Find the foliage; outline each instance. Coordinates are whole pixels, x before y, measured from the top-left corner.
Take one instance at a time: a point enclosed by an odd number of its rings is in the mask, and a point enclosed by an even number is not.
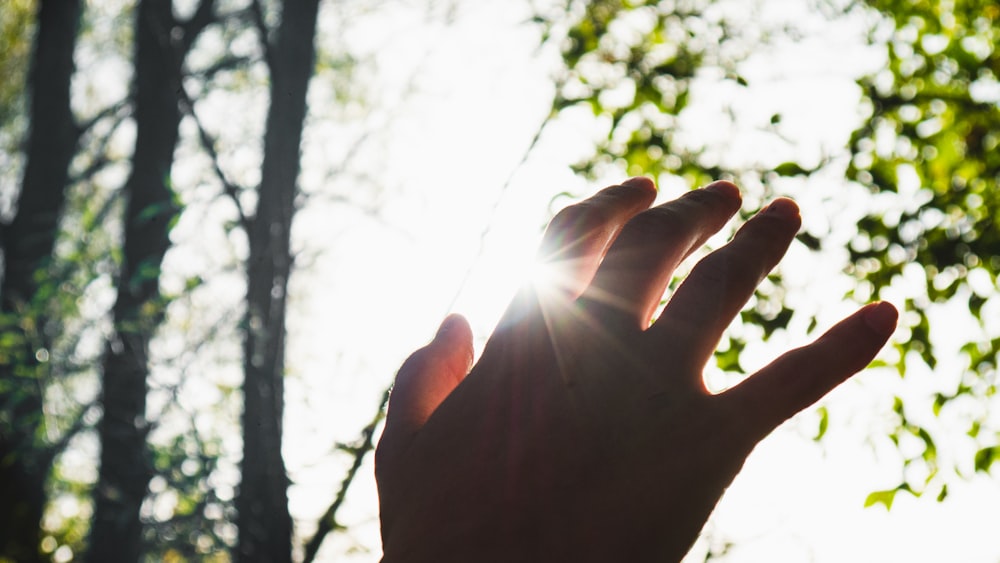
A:
[[[696,185],[718,178],[724,171],[699,159],[699,148],[686,145],[679,135],[678,116],[688,105],[692,84],[698,74],[716,68],[726,79],[737,83],[744,80],[735,73],[735,62],[743,55],[744,37],[722,17],[710,9],[715,2],[597,0],[593,2],[567,1],[560,16],[572,22],[562,38],[561,53],[564,67],[556,78],[558,87],[553,104],[553,112],[560,112],[573,107],[585,106],[607,127],[607,137],[598,143],[595,156],[575,165],[573,170],[593,177],[612,164],[626,168],[630,174],[677,175]],[[539,16],[549,38],[559,29],[553,22],[565,20],[550,16]]]
[[[947,307],[953,314],[951,322],[962,323],[963,313],[971,316],[975,330],[960,349],[965,361],[959,377],[946,377],[929,408],[896,400],[897,427],[889,435],[896,444],[906,436],[915,437],[922,446],[919,453],[905,456],[906,468],[925,476],[924,480],[900,484],[917,493],[929,491],[943,497],[947,479],[939,475],[936,442],[955,438],[913,421],[930,410],[934,417],[960,412],[977,451],[973,464],[959,459],[954,470],[988,471],[995,456],[998,427],[987,415],[989,403],[996,392],[997,359],[1000,352],[1000,328],[991,319],[1000,303],[996,291],[1000,260],[1000,185],[1000,49],[1000,9],[994,2],[873,0],[867,3],[885,18],[871,31],[870,40],[885,47],[888,65],[878,73],[861,79],[868,116],[850,139],[851,162],[846,177],[867,187],[879,203],[858,225],[859,234],[850,248],[851,264],[848,269],[865,293],[905,295],[904,335],[896,345],[903,360],[898,365],[901,376],[917,360],[934,370],[939,360],[936,332],[951,330],[944,326],[932,327],[935,311]]]
[[[0,13],[0,76],[6,77],[0,86],[0,147],[2,147],[3,169],[8,170],[11,164],[6,159],[16,153],[16,145],[23,134],[25,124],[22,117],[24,110],[24,88],[30,55],[31,42],[34,25],[35,0],[12,0],[5,3],[4,8]],[[4,213],[8,210],[0,208]]]
[[[557,89],[551,110],[556,114],[587,108],[606,133],[597,143],[593,155],[572,166],[576,172],[592,178],[602,175],[610,168],[624,169],[629,176],[643,174],[657,177],[659,185],[676,184],[699,187],[717,179],[741,178],[742,183],[766,187],[767,177],[753,168],[731,166],[721,160],[717,152],[701,144],[682,121],[690,105],[692,92],[697,84],[708,82],[716,88],[746,88],[748,80],[740,74],[740,63],[755,50],[767,45],[772,37],[788,32],[781,26],[769,30],[762,23],[747,24],[752,17],[741,13],[741,6],[718,0],[671,1],[645,0],[640,1],[606,0],[583,2],[570,0],[564,4],[561,15],[539,15],[547,40],[560,40],[562,65],[556,76]],[[788,324],[794,312],[784,302],[780,271],[775,272],[755,291],[754,306],[741,312],[741,321],[759,327],[764,340]],[[739,357],[745,347],[747,335],[731,332],[715,357],[721,370],[740,374],[745,373]],[[785,163],[782,174],[793,175],[806,171],[798,163]],[[813,244],[806,237],[799,237],[807,244]],[[755,210],[743,210],[745,216]]]
[[[841,155],[828,155],[819,162],[791,160],[764,171],[746,163],[728,166],[684,135],[684,116],[699,81],[738,88],[748,85],[740,71],[742,58],[777,37],[795,37],[795,29],[784,28],[748,33],[726,19],[733,6],[723,1],[605,1],[565,3],[565,11],[574,23],[562,31],[551,16],[539,16],[549,36],[561,38],[563,67],[553,107],[555,113],[586,107],[606,130],[593,155],[574,168],[593,177],[608,167],[657,176],[661,185],[679,177],[694,187],[714,178],[735,177],[766,194],[776,180],[842,172],[847,158],[846,181],[865,186],[871,194],[864,218],[857,225],[843,270],[855,283],[848,296],[862,301],[874,297],[891,298],[905,309],[895,346],[899,359],[895,364],[901,377],[918,370],[915,361],[933,370],[937,365],[936,339],[942,330],[940,310],[951,311],[951,320],[973,318],[978,331],[960,348],[966,362],[963,375],[948,379],[928,401],[895,399],[887,437],[904,460],[898,487],[873,493],[866,503],[889,506],[898,491],[945,498],[949,473],[964,476],[973,471],[988,471],[997,457],[997,427],[986,406],[995,395],[1000,326],[992,320],[1000,303],[996,290],[1000,259],[1000,193],[997,183],[1000,178],[1000,8],[987,1],[875,0],[826,11],[827,18],[858,18],[872,23],[869,44],[886,52],[887,67],[859,80],[866,113]],[[785,292],[780,271],[772,275],[741,315],[742,324],[758,325],[763,339],[788,324],[796,313],[782,304]],[[937,444],[962,440],[927,421],[953,410],[965,419],[974,459],[957,454],[942,459]],[[739,360],[748,336],[734,331],[715,356],[721,369],[742,372]],[[798,241],[815,251],[823,240],[804,232]],[[817,440],[825,434],[832,414],[823,406]],[[780,113],[770,123],[780,125]]]
[[[891,507],[899,492],[945,498],[950,473],[997,472],[997,424],[986,407],[995,395],[1000,332],[996,286],[1000,262],[1000,150],[1000,52],[1000,7],[984,0],[869,0],[830,17],[862,12],[878,16],[869,39],[886,51],[887,68],[859,81],[868,113],[849,141],[846,179],[871,191],[871,210],[858,225],[844,270],[856,283],[853,298],[904,296],[906,311],[897,345],[899,375],[911,375],[918,363],[933,368],[942,365],[934,320],[940,307],[967,310],[979,331],[962,346],[964,372],[943,382],[927,402],[894,399],[887,438],[904,456],[900,484],[871,494],[865,504]],[[148,456],[155,473],[141,511],[145,557],[151,560],[227,560],[237,541],[235,498],[240,450],[225,439],[238,427],[241,388],[231,375],[238,363],[241,304],[230,296],[246,282],[238,275],[247,256],[245,233],[258,200],[269,73],[267,60],[281,15],[280,1],[217,0],[212,18],[185,62],[180,108],[184,113],[177,156],[190,165],[170,178],[184,212],[179,221],[202,225],[174,231],[190,238],[217,237],[230,253],[223,262],[198,269],[182,262],[191,255],[137,272],[158,281],[164,293],[152,306],[165,313],[167,326],[151,345]],[[0,336],[32,338],[31,358],[18,358],[19,374],[36,382],[45,400],[38,432],[29,437],[42,456],[54,456],[41,549],[48,558],[86,551],[97,443],[93,428],[100,417],[98,371],[115,291],[114,274],[122,264],[122,188],[128,170],[134,122],[128,87],[104,89],[100,78],[130,74],[134,1],[86,4],[76,58],[88,71],[75,73],[73,108],[81,128],[55,251],[37,274],[37,292],[18,314],[0,318],[20,331],[0,330]],[[536,17],[546,39],[559,44],[561,59],[550,115],[587,114],[603,129],[593,156],[575,164],[576,172],[595,178],[612,169],[658,176],[660,183],[699,185],[720,177],[736,177],[760,192],[742,213],[751,214],[778,178],[805,177],[828,169],[790,159],[768,172],[730,164],[686,133],[684,119],[699,83],[739,90],[748,86],[740,68],[746,57],[789,29],[763,29],[739,10],[741,0],[562,0]],[[8,0],[0,12],[0,184],[0,217],[6,222],[16,206],[16,184],[27,126],[25,94],[36,1]],[[309,113],[314,121],[357,119],[364,99],[359,59],[332,34],[317,43],[315,71],[335,107]],[[755,332],[730,334],[715,357],[720,368],[742,374],[741,357],[752,338],[767,338],[793,321],[797,312],[787,307],[781,271],[769,277],[741,317]],[[355,461],[307,553],[314,555],[325,534],[341,530],[335,512],[375,436],[380,410],[357,443],[343,449]],[[971,449],[966,459],[946,458],[943,445],[954,439],[927,420],[960,412]],[[821,406],[816,440],[822,439],[835,413]],[[0,354],[30,349],[22,342],[0,342]],[[346,167],[325,154],[327,179]],[[798,240],[812,249],[823,243],[805,233]],[[197,9],[199,2],[178,2],[178,11]],[[274,287],[283,297],[286,275]]]

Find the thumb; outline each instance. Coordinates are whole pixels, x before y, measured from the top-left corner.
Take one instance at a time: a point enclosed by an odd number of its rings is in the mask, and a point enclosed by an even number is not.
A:
[[[465,318],[454,313],[445,318],[432,341],[426,346],[416,351],[404,362],[397,375],[390,397],[383,436],[383,442],[391,441],[395,443],[393,447],[406,447],[403,443],[419,430],[440,404],[464,378],[471,367],[473,358],[472,331]]]

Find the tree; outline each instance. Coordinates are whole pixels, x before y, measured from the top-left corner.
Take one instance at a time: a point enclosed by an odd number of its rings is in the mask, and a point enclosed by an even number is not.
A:
[[[38,4],[37,27],[30,74],[30,122],[24,171],[16,213],[10,222],[3,225],[2,240],[4,261],[3,282],[0,288],[0,443],[0,494],[8,504],[0,513],[0,555],[20,561],[38,561],[39,527],[45,500],[44,483],[56,451],[39,440],[43,425],[42,405],[45,376],[44,360],[51,342],[46,316],[52,285],[38,275],[50,265],[66,195],[70,162],[81,131],[70,109],[70,81],[74,71],[73,54],[81,8],[80,2],[43,1]]]
[[[1000,428],[986,414],[995,402],[997,363],[1000,352],[1000,329],[991,320],[998,305],[996,288],[1000,262],[1000,220],[994,211],[1000,206],[1000,154],[1000,111],[996,92],[1000,70],[1000,10],[994,3],[975,1],[941,2],[872,1],[865,4],[881,15],[880,24],[871,31],[871,40],[884,47],[888,64],[881,72],[860,79],[867,116],[850,139],[851,163],[846,172],[847,178],[864,186],[883,204],[858,223],[859,237],[852,247],[848,272],[857,279],[862,291],[881,294],[904,291],[908,336],[897,344],[901,377],[918,361],[933,370],[939,362],[935,323],[944,322],[938,314],[943,307],[969,314],[973,329],[960,352],[966,362],[962,374],[940,374],[943,380],[927,404],[910,404],[897,397],[894,408],[898,423],[889,436],[895,442],[917,439],[921,452],[904,457],[904,475],[898,487],[869,499],[889,505],[895,491],[928,492],[943,500],[951,473],[966,475],[969,469],[987,472],[1000,457]],[[963,440],[919,422],[928,415],[964,418],[973,459],[957,459],[952,467],[940,467],[936,443]]]
[[[17,159],[16,123],[31,123],[19,199],[4,218],[0,393],[0,487],[27,512],[4,511],[0,519],[0,552],[34,557],[46,533],[78,552],[84,549],[82,515],[72,522],[73,534],[37,528],[46,500],[44,479],[74,436],[101,442],[102,469],[94,492],[87,480],[55,479],[49,490],[95,504],[89,558],[99,560],[126,544],[129,558],[226,558],[289,561],[294,549],[282,444],[288,282],[296,271],[292,221],[306,200],[300,185],[300,153],[310,114],[305,95],[317,68],[346,75],[357,61],[315,50],[319,1],[224,0],[180,3],[144,0],[112,22],[128,52],[122,65],[135,73],[126,100],[70,112],[69,87],[79,19],[97,13],[98,5],[40,1],[32,67],[29,113],[0,87],[5,160]],[[596,178],[608,171],[655,174],[663,185],[702,184],[712,177],[736,177],[753,191],[745,215],[781,181],[834,171],[871,190],[880,207],[861,223],[844,270],[858,283],[855,298],[892,294],[917,263],[929,265],[908,297],[911,339],[899,345],[901,373],[911,373],[918,360],[934,366],[937,350],[930,326],[937,302],[966,304],[985,327],[966,347],[967,374],[929,400],[925,410],[947,414],[993,396],[998,329],[986,321],[996,308],[996,220],[996,101],[989,92],[997,74],[996,8],[987,3],[872,2],[853,8],[878,19],[871,41],[888,49],[889,71],[860,80],[871,110],[843,153],[817,162],[791,161],[772,167],[730,161],[684,135],[684,120],[698,86],[707,82],[738,91],[748,84],[741,72],[744,58],[791,30],[758,28],[728,14],[742,1],[567,0],[546,5],[537,18],[546,40],[559,43],[562,62],[547,124],[571,113],[589,113],[603,130],[593,157],[577,163],[576,172]],[[180,274],[169,266],[176,220],[215,205],[227,208],[211,224],[234,246],[230,262]],[[916,416],[924,406],[899,400],[894,441],[917,439],[924,448],[907,466],[927,465],[937,481],[909,478],[897,490],[945,492],[946,480],[935,468],[935,445],[946,439]],[[350,457],[350,471],[305,552],[310,560],[327,534],[341,528],[336,516],[347,487],[371,448],[381,416],[377,410],[355,443],[341,447]],[[193,409],[182,397],[193,380],[206,381],[202,347],[234,350],[219,369],[243,372],[243,384],[204,383],[218,398],[218,410]],[[741,317],[768,337],[803,313],[784,306],[779,270]],[[968,466],[987,471],[998,456],[995,427],[974,411],[967,422],[975,448]],[[223,294],[212,285],[227,274],[230,313],[185,327],[186,301]],[[93,385],[103,376],[103,395],[67,406],[74,395],[61,391],[71,373]],[[745,336],[734,332],[717,357],[719,367],[739,373]],[[97,354],[73,356],[83,334],[107,341]],[[241,107],[240,123],[221,121],[214,115],[224,104]],[[135,125],[135,139],[124,151],[113,146],[119,132]],[[101,171],[130,160],[128,175],[102,177]],[[81,301],[106,308],[86,319],[74,307]],[[83,47],[94,50],[92,24],[78,29]],[[799,242],[813,249],[822,246],[818,233],[802,233]],[[223,436],[231,429],[243,432],[240,446],[226,446]],[[115,291],[113,300],[93,300],[99,289]],[[169,359],[156,345],[179,342]],[[912,177],[929,189],[910,189]]]
[[[725,80],[739,83],[743,80],[736,72],[736,65],[752,46],[723,16],[711,14],[712,1],[682,2],[598,0],[591,2],[567,1],[560,10],[538,16],[548,39],[562,26],[568,25],[561,47],[562,67],[556,75],[557,88],[552,109],[557,113],[578,107],[586,107],[605,125],[606,137],[598,142],[594,157],[574,165],[574,171],[592,177],[601,174],[610,166],[624,165],[630,174],[675,175],[697,185],[723,175],[723,170],[702,160],[698,149],[678,139],[678,117],[689,106],[691,88],[699,72],[712,68],[721,70]]]
[[[113,309],[113,332],[106,346],[103,364],[102,400],[103,414],[98,430],[101,447],[100,476],[94,491],[95,505],[88,556],[93,561],[135,561],[140,557],[142,542],[140,511],[153,470],[146,447],[146,399],[150,366],[148,346],[163,318],[164,305],[159,286],[162,260],[170,246],[169,233],[179,211],[170,180],[181,115],[182,63],[200,33],[214,18],[214,0],[203,1],[188,21],[174,20],[172,1],[141,1],[136,12],[133,101],[136,138],[130,175],[124,186],[123,251],[118,275],[117,296]],[[179,42],[174,39],[176,29],[182,31]]]
[[[284,352],[287,283],[294,266],[291,231],[293,217],[304,199],[298,187],[300,148],[307,113],[306,94],[318,60],[314,41],[320,2],[205,1],[183,5],[165,0],[143,0],[110,18],[97,6],[45,1],[39,4],[33,61],[29,78],[1,91],[5,161],[15,161],[21,146],[9,141],[25,118],[18,101],[20,83],[33,95],[24,177],[18,194],[3,194],[18,205],[3,226],[3,308],[0,326],[0,485],[4,501],[0,555],[20,561],[47,560],[53,550],[102,561],[218,556],[232,549],[242,560],[292,560],[293,524],[287,501],[288,480],[282,456]],[[183,199],[201,185],[210,185],[235,212],[235,221],[217,225],[220,231],[245,234],[248,251],[231,264],[247,285],[242,309],[216,320],[221,327],[204,328],[212,346],[242,340],[244,378],[242,479],[235,500],[223,490],[237,483],[226,472],[241,459],[221,451],[219,435],[204,430],[180,398],[185,380],[165,388],[155,373],[185,368],[167,364],[156,343],[174,305],[201,289],[203,271],[184,280],[177,290],[165,265],[173,246],[173,227],[186,210]],[[251,109],[260,93],[270,93],[266,112],[261,111],[259,177],[231,168],[225,152],[253,146],[240,131],[225,139],[198,115],[214,95],[247,94],[241,102]],[[74,57],[108,56],[111,50],[133,73],[131,90],[102,108],[76,97],[72,108],[94,114],[83,120],[70,109],[70,80],[82,78],[73,66]],[[100,471],[95,486],[64,473],[58,457],[67,449],[87,456],[94,438],[100,444]],[[87,539],[86,508],[76,517],[40,520],[48,504],[69,497],[94,511]],[[4,52],[13,53],[31,34],[6,33],[9,13],[31,23],[30,2],[4,12]],[[326,71],[350,72],[350,56],[321,52]],[[80,388],[93,388],[100,375],[100,395],[72,404]],[[104,312],[81,314],[81,305],[102,307],[111,292],[115,297]],[[123,151],[121,126],[134,125],[135,137]],[[102,351],[88,352],[85,341],[107,338]],[[100,27],[112,30],[106,45],[92,35]],[[225,429],[227,412],[208,413]],[[193,169],[199,171],[192,183],[176,180]],[[189,424],[176,424],[176,412],[191,419]],[[199,356],[194,345],[180,356]],[[211,35],[214,42],[200,45],[198,39]],[[82,56],[75,42],[80,29]],[[189,159],[177,166],[179,153]]]
[[[292,561],[292,523],[287,500],[288,480],[282,454],[283,391],[286,307],[288,280],[292,270],[291,229],[295,210],[302,132],[306,111],[306,94],[315,58],[314,38],[319,1],[286,1],[282,7],[281,20],[273,43],[264,37],[266,57],[271,75],[269,108],[264,139],[264,152],[256,213],[246,226],[249,246],[246,268],[247,300],[243,324],[244,358],[244,392],[242,478],[236,503],[240,533],[236,556],[242,561]]]
[[[607,137],[598,142],[593,156],[575,166],[583,174],[598,175],[609,166],[659,176],[661,185],[680,177],[691,186],[716,177],[735,177],[753,190],[770,191],[778,181],[804,181],[817,174],[843,174],[845,181],[866,187],[871,194],[872,209],[859,223],[843,272],[857,283],[848,296],[861,300],[904,296],[903,335],[895,342],[900,376],[915,371],[917,361],[932,369],[937,365],[936,343],[931,319],[944,307],[970,312],[978,331],[960,348],[968,363],[961,377],[950,377],[925,404],[896,397],[893,408],[898,423],[886,436],[902,452],[902,476],[897,488],[872,493],[867,502],[889,505],[897,491],[946,497],[948,474],[967,475],[969,469],[987,472],[1000,455],[996,429],[986,415],[994,396],[1000,331],[989,318],[995,312],[999,238],[994,209],[999,205],[998,112],[996,90],[1000,56],[996,48],[1000,28],[1000,12],[989,2],[913,2],[821,3],[828,18],[859,17],[871,22],[869,44],[886,52],[887,68],[859,79],[866,114],[842,152],[825,156],[819,163],[792,160],[773,167],[728,161],[699,147],[680,142],[682,117],[698,72],[746,87],[740,72],[741,57],[766,45],[726,23],[726,2],[607,2],[565,3],[565,12],[578,14],[569,27],[562,51],[563,73],[553,107],[558,113],[586,105],[606,127]],[[782,294],[780,270],[771,276],[772,294],[760,293],[741,315],[743,322],[760,326],[765,338],[800,314],[773,298]],[[963,439],[921,422],[943,413],[965,418],[973,459],[957,459],[949,472],[942,472],[936,443]],[[746,343],[732,333],[716,357],[720,368],[741,373],[739,354]],[[814,250],[822,248],[823,236],[803,231],[798,241]],[[758,39],[794,34],[795,29],[756,30]],[[780,135],[780,113],[772,117],[770,135]],[[820,437],[830,413],[821,406]],[[919,444],[918,453],[903,453],[913,441]],[[556,18],[543,16],[539,19],[553,29]]]
[[[561,39],[561,64],[556,76],[557,88],[551,111],[556,115],[588,109],[604,134],[597,139],[594,154],[573,165],[574,171],[593,179],[614,170],[632,175],[646,174],[657,178],[660,185],[700,186],[716,179],[737,179],[750,190],[769,192],[764,166],[728,160],[720,149],[699,144],[682,123],[696,85],[708,83],[715,89],[742,89],[748,85],[741,73],[741,64],[751,53],[766,48],[772,39],[792,33],[778,24],[745,25],[738,6],[715,0],[689,2],[600,0],[591,2],[566,1],[558,11],[538,16],[548,40]],[[764,339],[787,325],[794,312],[781,301],[780,267],[755,291],[755,305],[741,312],[741,321],[762,328]],[[741,335],[731,333],[716,357],[720,369],[744,374],[738,358],[746,343]],[[784,170],[804,170],[801,164],[789,163]],[[814,241],[802,235],[799,242],[814,246]],[[741,210],[744,218],[756,210]],[[767,194],[755,193],[755,200]]]

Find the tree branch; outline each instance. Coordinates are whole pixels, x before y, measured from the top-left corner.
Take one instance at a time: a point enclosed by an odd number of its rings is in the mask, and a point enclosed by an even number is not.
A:
[[[83,137],[93,126],[106,117],[117,114],[123,109],[131,106],[131,98],[125,98],[103,109],[89,119],[82,123],[78,124],[77,129],[77,139]],[[119,121],[122,119],[119,115]]]
[[[260,0],[253,0],[250,6],[253,22],[260,36],[260,41],[264,54],[265,61],[270,69],[275,68],[271,50],[270,35],[270,31],[267,26],[264,17],[263,7]]]
[[[215,0],[201,0],[194,14],[186,21],[181,23],[183,30],[183,36],[181,46],[182,57],[187,53],[196,39],[205,28],[216,21],[215,12]]]
[[[221,58],[211,65],[203,69],[188,73],[189,76],[196,77],[204,81],[212,80],[216,74],[223,71],[235,69],[256,61],[253,58],[244,56],[236,56],[228,55]]]
[[[67,185],[71,186],[88,180],[107,165],[113,161],[107,156],[107,148],[112,137],[119,127],[125,120],[125,116],[121,115],[115,115],[118,111],[108,111],[107,109],[102,112],[101,118],[95,117],[93,120],[88,122],[88,128],[97,121],[109,115],[114,115],[115,119],[110,131],[99,140],[99,144],[93,152],[93,159],[85,169],[70,177]],[[116,104],[118,110],[129,105],[126,103]]]
[[[73,437],[74,437],[87,426],[86,419],[88,414],[98,408],[98,403],[95,399],[83,407],[73,424],[60,436],[58,440],[46,448],[43,455],[44,462],[46,467],[50,467],[56,457],[66,448]]]
[[[250,222],[239,200],[239,195],[242,188],[229,179],[220,166],[218,151],[214,148],[216,141],[206,129],[196,113],[193,101],[187,92],[186,88],[182,86],[179,92],[182,110],[195,122],[199,135],[199,140],[203,148],[210,158],[212,163],[213,171],[222,184],[224,194],[230,198],[236,208],[240,225],[245,230],[249,228]]]
[[[325,537],[332,531],[341,527],[336,518],[337,512],[343,503],[347,492],[368,453],[374,449],[375,429],[383,419],[390,392],[386,390],[382,396],[380,405],[375,415],[369,423],[362,431],[358,441],[353,446],[341,445],[340,449],[353,455],[353,464],[341,482],[339,490],[333,502],[318,522],[318,529],[312,538],[306,543],[303,563],[313,563]]]

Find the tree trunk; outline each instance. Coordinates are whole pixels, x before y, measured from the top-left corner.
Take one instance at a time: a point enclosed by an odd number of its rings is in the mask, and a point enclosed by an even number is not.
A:
[[[267,117],[261,180],[257,210],[248,230],[249,254],[247,266],[247,308],[244,323],[244,390],[242,479],[237,499],[239,538],[236,558],[242,562],[258,561],[272,563],[291,562],[292,525],[287,500],[288,481],[282,456],[283,383],[287,281],[291,270],[290,236],[300,159],[300,144],[306,109],[306,96],[315,58],[314,39],[319,0],[286,0],[283,5],[282,16],[276,39],[268,54],[271,78],[270,106]]]
[[[95,506],[87,560],[102,563],[138,561],[142,550],[142,528],[140,510],[153,471],[146,444],[148,424],[145,418],[146,406],[149,343],[163,317],[163,304],[159,289],[160,265],[170,245],[169,230],[179,211],[170,183],[170,175],[181,117],[178,93],[181,83],[182,51],[170,41],[175,24],[170,0],[143,0],[137,8],[134,67],[134,81],[136,139],[131,172],[125,186],[124,247],[116,301],[113,308],[114,331],[107,343],[103,360],[103,416],[98,428],[101,445],[100,476],[94,492]]]
[[[36,350],[45,344],[43,333],[44,320],[36,295],[39,284],[35,276],[51,258],[64,205],[69,165],[76,146],[78,131],[70,109],[70,81],[74,71],[73,57],[81,11],[80,0],[41,0],[39,7],[32,68],[28,81],[31,94],[30,123],[26,163],[16,214],[11,223],[3,227],[2,245],[4,260],[4,276],[0,293],[0,456],[0,498],[5,499],[0,515],[0,557],[22,562],[39,561],[40,521],[45,501],[44,485],[50,468],[51,456],[38,441],[42,423],[42,391],[44,384],[39,374]]]

